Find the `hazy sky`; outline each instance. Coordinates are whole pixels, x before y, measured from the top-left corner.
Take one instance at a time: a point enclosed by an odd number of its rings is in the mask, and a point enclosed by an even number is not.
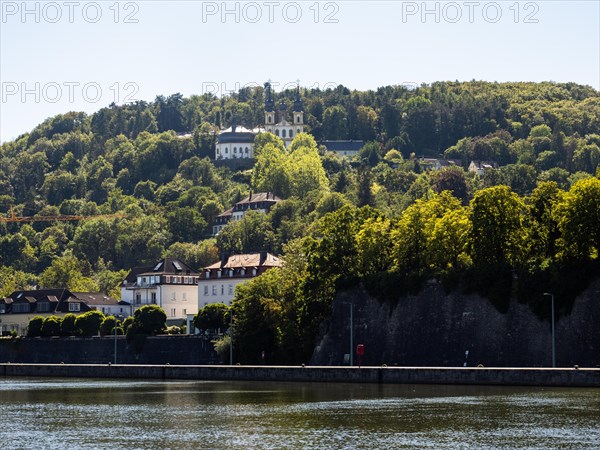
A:
[[[186,96],[210,91],[220,94],[247,84],[261,84],[269,79],[280,86],[300,80],[301,85],[326,87],[339,84],[362,90],[393,84],[417,84],[442,80],[539,81],[577,82],[600,89],[600,1],[485,1],[429,2],[373,1],[294,2],[282,1],[232,2],[170,1],[78,1],[28,2],[0,0],[2,16],[0,22],[0,141],[12,140],[52,115],[73,110],[93,112],[115,101],[152,100],[157,96],[180,92]]]

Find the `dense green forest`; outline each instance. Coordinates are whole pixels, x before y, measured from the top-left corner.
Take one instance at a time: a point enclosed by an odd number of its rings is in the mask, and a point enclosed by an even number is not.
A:
[[[124,218],[99,218],[70,222],[0,223],[0,296],[33,284],[77,290],[101,290],[118,297],[118,285],[130,267],[151,263],[164,255],[177,256],[198,268],[216,261],[221,251],[246,252],[269,250],[284,257],[286,268],[271,271],[240,289],[235,304],[236,336],[245,359],[253,362],[264,348],[275,362],[307,360],[318,328],[338,288],[362,285],[383,301],[392,301],[400,291],[413,292],[427,279],[438,278],[448,289],[459,288],[481,292],[502,310],[512,293],[536,309],[541,292],[550,289],[563,293],[563,311],[596,268],[600,246],[600,94],[592,88],[575,84],[535,83],[440,82],[414,89],[392,86],[361,92],[344,88],[302,91],[308,134],[300,134],[288,150],[274,135],[260,134],[256,141],[256,162],[251,170],[235,171],[213,161],[216,130],[229,125],[234,111],[238,122],[252,128],[264,121],[264,89],[252,87],[222,98],[207,95],[184,98],[178,94],[123,106],[111,105],[91,115],[73,112],[53,117],[0,149],[0,212],[8,216],[11,206],[17,215],[32,216],[124,214]],[[216,238],[209,237],[213,218],[252,191],[272,191],[285,199],[265,215],[251,213],[227,226]],[[317,146],[321,139],[362,139],[367,143],[354,161],[344,159]],[[437,171],[424,170],[420,157],[442,157],[460,161],[458,165]],[[480,177],[465,170],[471,160],[494,160],[500,167]],[[279,94],[291,104],[295,91]]]

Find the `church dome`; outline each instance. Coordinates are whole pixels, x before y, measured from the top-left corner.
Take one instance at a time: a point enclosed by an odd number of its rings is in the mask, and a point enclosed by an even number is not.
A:
[[[300,95],[299,90],[298,90],[295,101],[294,100],[293,111],[296,112],[302,112],[303,110],[303,103],[300,97]]]
[[[251,130],[245,128],[241,126],[237,126],[234,120],[231,127],[221,131],[218,137],[218,143],[253,143],[254,141],[255,133]]]

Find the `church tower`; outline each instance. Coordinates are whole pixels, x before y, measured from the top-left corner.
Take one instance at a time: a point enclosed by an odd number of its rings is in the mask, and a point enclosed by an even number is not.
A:
[[[295,99],[293,103],[292,114],[291,118],[288,117],[288,111],[286,102],[282,95],[280,103],[277,109],[277,117],[275,110],[275,103],[270,82],[265,83],[265,93],[266,97],[265,104],[265,131],[269,132],[282,139],[287,149],[296,135],[304,131],[304,118],[303,103],[300,96],[300,88],[298,84]]]
[[[293,107],[293,126],[296,130],[295,135],[299,133],[304,132],[304,128],[303,115],[304,114],[303,107],[303,103],[300,97],[300,88],[298,85],[297,89],[296,96]]]
[[[282,97],[279,107],[279,120],[278,124],[282,125],[286,125],[288,124],[287,119],[288,119],[287,114],[287,106],[284,99]]]
[[[265,131],[275,134],[275,126],[276,122],[275,117],[275,103],[273,99],[273,96],[270,81],[265,84]]]

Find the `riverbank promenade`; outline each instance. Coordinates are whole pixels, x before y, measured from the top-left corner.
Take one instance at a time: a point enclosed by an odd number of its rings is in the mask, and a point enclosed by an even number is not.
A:
[[[63,364],[17,364],[5,363],[0,365],[0,377],[53,377],[147,379],[170,380],[233,380],[256,381],[323,382],[373,383],[386,384],[437,384],[460,385],[484,385],[578,387],[600,387],[600,368],[504,368],[466,367],[455,368],[433,367],[385,367],[285,366],[230,366],[222,365],[200,366],[166,365]]]

